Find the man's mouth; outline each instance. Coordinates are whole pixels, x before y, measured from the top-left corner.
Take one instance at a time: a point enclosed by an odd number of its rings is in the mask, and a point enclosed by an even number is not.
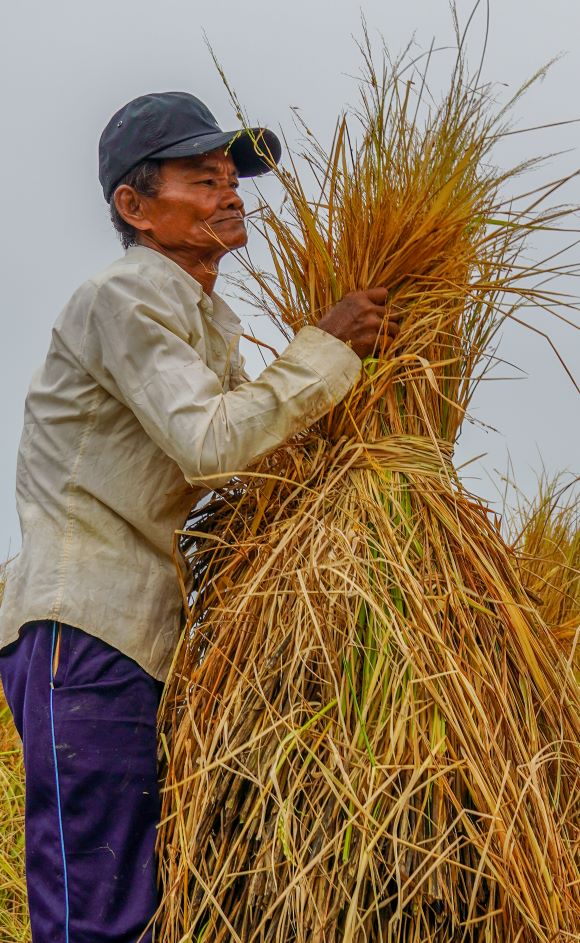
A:
[[[244,217],[240,214],[231,214],[233,215],[226,216],[214,221],[214,223],[219,223],[233,220],[244,223]]]

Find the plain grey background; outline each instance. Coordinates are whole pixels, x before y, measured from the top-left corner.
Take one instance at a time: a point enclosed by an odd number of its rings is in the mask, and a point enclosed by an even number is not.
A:
[[[3,327],[0,354],[0,400],[2,404],[2,450],[0,462],[0,558],[19,550],[20,536],[14,500],[15,463],[26,391],[31,374],[44,360],[54,320],[78,284],[122,253],[110,226],[97,178],[97,141],[104,124],[121,104],[145,92],[180,89],[191,91],[206,101],[225,129],[238,124],[204,42],[205,31],[252,120],[284,131],[291,144],[299,141],[290,110],[295,106],[324,143],[329,140],[337,115],[347,102],[356,102],[356,77],[361,63],[353,37],[360,37],[361,9],[372,33],[381,31],[394,55],[414,36],[417,51],[426,49],[434,36],[439,47],[454,42],[448,0],[364,1],[296,0],[286,4],[253,0],[241,4],[187,0],[51,0],[22,1],[4,10],[2,54],[2,273]],[[508,324],[498,353],[521,370],[507,366],[496,373],[513,378],[480,385],[456,455],[459,465],[485,452],[462,473],[473,492],[497,501],[495,469],[505,473],[508,449],[516,482],[525,494],[534,494],[536,471],[577,470],[579,454],[577,394],[545,340],[528,331]],[[573,0],[492,0],[489,38],[483,77],[497,83],[498,101],[502,101],[540,66],[561,53],[565,54],[516,109],[517,127],[580,118],[580,4]],[[567,151],[547,162],[529,182],[541,183],[572,172],[580,163],[580,123],[508,138],[497,158],[506,165],[531,155]],[[538,329],[548,332],[577,375],[579,366],[577,331],[536,312],[528,315]],[[471,63],[475,68],[482,50],[486,14],[483,6],[476,13],[469,41]],[[432,72],[432,88],[443,87],[452,54],[438,53]],[[273,335],[247,306],[237,306],[247,325],[266,340]],[[562,195],[562,201],[580,204],[580,186],[576,178]],[[245,352],[254,375],[262,368],[256,350],[248,345]],[[464,24],[473,6],[472,0],[459,0],[458,11]],[[275,182],[264,187],[275,206],[278,196]],[[576,279],[568,278],[561,290],[577,293]],[[244,184],[244,197],[253,200],[250,184]],[[545,245],[532,246],[529,252],[543,252]]]

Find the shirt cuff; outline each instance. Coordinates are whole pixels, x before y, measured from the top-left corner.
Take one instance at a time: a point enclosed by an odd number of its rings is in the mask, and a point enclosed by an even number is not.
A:
[[[333,404],[338,404],[353,386],[360,376],[362,363],[358,355],[342,341],[325,331],[313,326],[304,326],[298,333],[282,354],[283,359],[310,367],[326,384]]]

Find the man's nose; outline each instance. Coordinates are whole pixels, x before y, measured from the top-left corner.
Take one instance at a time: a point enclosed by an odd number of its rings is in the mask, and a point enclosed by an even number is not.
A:
[[[225,207],[242,211],[244,207],[244,203],[238,191],[232,186],[228,186],[224,192],[222,203]]]

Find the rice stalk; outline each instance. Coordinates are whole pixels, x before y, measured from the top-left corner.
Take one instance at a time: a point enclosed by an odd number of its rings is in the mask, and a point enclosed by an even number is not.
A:
[[[24,768],[22,756],[22,746],[0,686],[0,939],[1,943],[27,943],[30,938],[24,870]]]
[[[13,724],[9,710],[0,694],[0,942],[5,943],[27,943],[30,938],[24,868],[24,777],[21,744]]]
[[[575,665],[576,675],[580,679],[580,544],[579,513],[577,490],[578,479],[566,482],[563,475],[556,475],[551,478],[544,473],[539,480],[537,493],[532,501],[520,496],[517,506],[508,519],[508,535],[519,557],[522,580],[529,595],[534,599],[544,620],[551,630],[558,645]]]
[[[30,936],[24,866],[24,772],[21,742],[15,727],[0,684],[0,943],[28,943]],[[5,582],[3,568],[0,566],[0,605]]]
[[[350,290],[383,285],[407,316],[394,346],[366,359],[360,381],[339,407],[263,461],[193,515],[182,542],[193,569],[195,595],[162,705],[161,736],[165,756],[163,817],[159,833],[160,876],[164,897],[158,923],[159,938],[169,943],[201,940],[292,943],[463,941],[519,943],[576,939],[580,920],[578,690],[573,671],[521,577],[521,562],[485,505],[465,490],[453,465],[453,447],[476,383],[490,369],[489,349],[505,316],[525,320],[527,305],[571,312],[572,304],[545,284],[554,271],[523,259],[528,234],[558,226],[569,211],[548,204],[548,190],[519,198],[506,195],[533,162],[506,171],[495,168],[492,152],[509,119],[494,103],[493,90],[471,81],[460,51],[445,97],[435,105],[422,78],[385,58],[375,67],[367,40],[358,139],[351,114],[340,118],[330,152],[308,137],[307,171],[320,190],[311,200],[296,168],[277,172],[286,198],[284,214],[263,206],[259,226],[272,255],[274,276],[247,265],[249,294],[289,338]]]

